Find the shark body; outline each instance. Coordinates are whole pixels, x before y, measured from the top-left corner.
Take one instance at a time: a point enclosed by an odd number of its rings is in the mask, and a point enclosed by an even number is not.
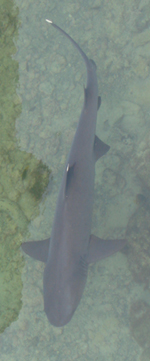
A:
[[[47,21],[55,28],[67,37],[79,52],[83,59],[86,66],[87,74],[87,85],[84,91],[84,102],[77,128],[66,164],[63,175],[58,197],[52,230],[50,238],[42,241],[37,241],[25,242],[21,245],[25,253],[36,259],[46,263],[43,280],[44,309],[49,320],[52,325],[59,327],[63,326],[70,321],[80,301],[86,283],[88,267],[89,263],[95,262],[110,255],[119,250],[125,245],[126,240],[103,240],[91,234],[91,226],[94,188],[95,168],[95,162],[108,151],[110,147],[101,141],[95,134],[96,129],[97,111],[100,105],[100,97],[98,97],[98,88],[96,70],[96,66],[93,60],[89,59],[79,46],[68,34],[55,24],[48,20]]]

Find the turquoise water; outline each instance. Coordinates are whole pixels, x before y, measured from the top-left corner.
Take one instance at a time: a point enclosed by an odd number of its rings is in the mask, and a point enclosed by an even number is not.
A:
[[[1,223],[1,270],[0,283],[1,293],[0,306],[1,310],[0,321],[0,361],[30,360],[34,361],[107,360],[124,361],[149,360],[150,314],[150,234],[149,225],[150,217],[149,196],[150,182],[149,150],[150,78],[150,30],[149,26],[150,8],[149,1],[90,1],[35,1],[23,1],[17,0],[13,9],[10,3],[2,3],[2,46],[1,58],[9,60],[6,68],[6,60],[2,62],[1,91],[1,160],[0,201]],[[94,59],[97,65],[99,92],[103,100],[97,118],[97,135],[112,148],[96,165],[95,191],[92,233],[107,239],[126,237],[128,241],[128,247],[122,252],[89,267],[88,280],[80,303],[70,323],[62,328],[56,328],[50,325],[43,310],[42,281],[44,265],[21,254],[20,245],[26,239],[44,239],[50,235],[59,186],[65,162],[76,128],[83,102],[83,87],[86,82],[86,74],[82,59],[70,43],[46,22],[45,18],[52,19],[75,39],[90,58]],[[44,197],[42,197],[49,180],[49,187]]]

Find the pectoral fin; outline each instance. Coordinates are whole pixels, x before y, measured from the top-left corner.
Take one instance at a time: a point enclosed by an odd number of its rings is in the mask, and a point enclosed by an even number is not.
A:
[[[48,254],[50,241],[50,237],[49,239],[41,240],[43,241],[38,241],[24,242],[21,246],[24,252],[31,257],[35,259],[46,263],[47,261]]]
[[[106,240],[100,239],[100,238],[93,235],[90,236],[89,248],[88,252],[87,261],[88,263],[92,263],[98,261],[111,255],[116,252],[117,252],[125,246],[126,242],[126,240],[125,239],[117,240]]]

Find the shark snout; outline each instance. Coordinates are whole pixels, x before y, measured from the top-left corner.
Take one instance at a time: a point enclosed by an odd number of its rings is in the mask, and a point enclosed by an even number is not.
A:
[[[66,325],[71,319],[73,315],[74,311],[71,312],[71,313],[66,310],[59,309],[56,311],[50,307],[48,308],[44,308],[44,310],[47,316],[49,321],[53,326],[57,327],[61,327]]]
[[[56,327],[61,327],[67,324],[71,319],[77,307],[77,304],[75,307],[74,305],[71,301],[71,297],[68,302],[67,291],[64,295],[64,293],[60,294],[59,292],[54,292],[51,296],[49,293],[49,297],[44,297],[44,310],[51,324]]]

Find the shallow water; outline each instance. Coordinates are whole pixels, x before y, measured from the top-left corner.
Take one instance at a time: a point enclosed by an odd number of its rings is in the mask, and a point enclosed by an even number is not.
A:
[[[2,2],[2,36],[1,59],[9,59],[6,68],[6,60],[2,62],[1,103],[1,179],[0,183],[1,241],[1,269],[0,286],[2,296],[0,302],[1,311],[0,322],[0,361],[32,360],[54,361],[87,360],[115,360],[124,361],[149,360],[149,347],[150,324],[145,322],[150,313],[150,232],[149,228],[150,214],[149,199],[150,180],[149,151],[150,81],[150,33],[149,24],[150,8],[149,1],[100,1],[46,1],[17,0],[12,10],[11,2]],[[58,191],[64,165],[76,128],[83,102],[83,86],[86,82],[86,75],[82,59],[70,43],[46,22],[45,18],[52,19],[75,39],[90,58],[96,62],[99,88],[102,101],[97,120],[97,135],[112,148],[96,165],[95,191],[92,233],[104,238],[114,238],[127,237],[128,245],[124,252],[116,254],[89,267],[88,278],[82,299],[70,323],[62,328],[56,328],[50,325],[43,310],[42,281],[44,265],[21,254],[20,245],[26,239],[44,239],[50,236]],[[43,196],[49,180],[49,188]],[[143,196],[146,201],[140,202]]]

